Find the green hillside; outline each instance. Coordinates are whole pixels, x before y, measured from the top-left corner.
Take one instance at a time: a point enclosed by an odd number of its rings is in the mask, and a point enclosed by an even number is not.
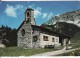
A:
[[[60,33],[65,34],[71,37],[72,37],[78,32],[79,32],[80,29],[77,25],[69,23],[63,22],[57,22],[57,23],[53,25],[48,25],[44,24],[41,26],[45,26],[44,27],[55,31]]]
[[[73,43],[80,44],[80,31],[76,33],[74,37],[71,38],[71,42]]]

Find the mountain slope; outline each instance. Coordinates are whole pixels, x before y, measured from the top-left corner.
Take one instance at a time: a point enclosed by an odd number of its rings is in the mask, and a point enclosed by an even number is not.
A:
[[[74,43],[80,44],[80,31],[76,33],[75,36],[71,38],[71,42]]]
[[[53,25],[57,22],[63,22],[72,23],[80,27],[80,10],[76,10],[76,11],[69,12],[62,14],[58,16],[56,16],[52,18],[47,22],[44,24]]]

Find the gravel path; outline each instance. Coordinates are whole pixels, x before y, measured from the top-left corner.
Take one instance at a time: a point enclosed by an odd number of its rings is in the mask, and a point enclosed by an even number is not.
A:
[[[65,47],[64,49],[55,51],[48,52],[35,55],[32,56],[52,56],[64,53],[69,52],[80,49],[80,48],[77,48],[69,50],[65,50]]]

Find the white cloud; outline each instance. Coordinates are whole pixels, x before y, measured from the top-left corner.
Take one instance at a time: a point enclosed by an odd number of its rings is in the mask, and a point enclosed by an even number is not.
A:
[[[25,12],[23,11],[27,8],[25,6],[20,4],[16,4],[15,6],[11,5],[8,4],[5,10],[5,14],[6,12],[7,16],[10,16],[16,18],[17,18],[17,15],[23,12]],[[30,5],[29,4],[28,9],[29,7],[34,9],[34,17],[37,18],[40,16],[41,16],[42,12],[41,13],[41,8],[40,7],[36,7],[35,4],[34,5]],[[19,13],[19,11],[20,11],[20,12]]]
[[[47,13],[43,13],[43,18],[45,18],[49,15]]]
[[[44,18],[50,19],[53,15],[52,11],[51,13],[47,13],[46,11],[46,13],[42,11],[42,8],[35,5],[36,4],[30,5],[27,7],[24,6],[26,5],[16,4],[15,6],[11,5],[8,4],[5,10],[5,14],[6,12],[7,16],[10,16],[16,18],[17,18],[17,16],[23,12],[24,12],[24,10],[28,9],[26,8],[30,8],[34,9],[34,16],[36,19],[40,17],[44,19],[46,19]]]
[[[7,6],[5,10],[5,14],[6,12],[7,16],[10,16],[16,18],[17,18],[17,15],[21,13],[22,10],[22,13],[25,9],[24,5],[18,4],[15,5],[15,6],[7,4]]]
[[[16,10],[13,6],[7,5],[7,9],[6,7],[5,12],[7,15],[8,16],[15,17],[16,18],[17,17]]]
[[[44,19],[46,18],[49,19],[53,16],[53,13],[52,12],[48,14],[47,12],[45,13],[46,12],[42,12],[42,8],[35,5],[35,4],[33,5],[29,5],[28,8],[33,8],[34,10],[34,17],[36,18],[40,17]]]
[[[61,15],[59,14],[55,15],[57,16]]]
[[[37,7],[36,9],[40,11],[42,10],[41,7]]]
[[[40,16],[41,16],[41,12],[40,11],[36,9],[35,11],[34,9],[34,17],[37,18]]]
[[[51,19],[53,15],[52,11],[49,15],[48,13],[48,19]]]
[[[37,18],[39,17],[37,16],[41,16],[42,12],[41,13],[41,9],[42,8],[38,7],[34,9],[34,17]]]

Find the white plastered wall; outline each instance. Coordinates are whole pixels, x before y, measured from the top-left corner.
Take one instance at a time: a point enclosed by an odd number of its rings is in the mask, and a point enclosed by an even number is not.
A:
[[[42,33],[40,33],[40,45],[43,49],[45,45],[56,45],[54,44],[59,45],[60,45],[59,41],[59,37],[58,37],[54,35],[54,36]],[[48,41],[44,41],[43,38],[43,36],[48,36]],[[54,42],[52,42],[52,38],[54,38]]]

